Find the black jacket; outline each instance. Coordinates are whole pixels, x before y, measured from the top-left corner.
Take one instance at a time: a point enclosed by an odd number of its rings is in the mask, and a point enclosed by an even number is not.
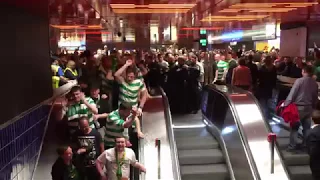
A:
[[[76,161],[73,160],[72,164],[74,165],[78,174],[78,178],[76,179],[69,178],[68,166],[64,163],[63,159],[59,157],[55,162],[53,166],[52,167],[51,176],[52,174],[52,180],[83,180],[83,176],[81,174],[82,171],[81,170],[76,162]]]

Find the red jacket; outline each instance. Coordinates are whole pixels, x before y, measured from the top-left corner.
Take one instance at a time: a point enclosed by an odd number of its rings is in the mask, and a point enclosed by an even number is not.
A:
[[[297,107],[294,103],[290,103],[289,105],[285,107],[281,107],[281,105],[283,102],[284,101],[280,102],[276,109],[278,115],[282,117],[286,123],[289,123],[290,127],[293,127],[296,123],[300,121],[299,113]]]

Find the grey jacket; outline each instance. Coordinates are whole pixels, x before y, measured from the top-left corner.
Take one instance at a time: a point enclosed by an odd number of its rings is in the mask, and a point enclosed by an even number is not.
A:
[[[285,106],[289,105],[290,103],[294,103],[298,106],[310,106],[315,107],[318,100],[318,85],[316,81],[311,77],[303,77],[296,80],[285,102]]]

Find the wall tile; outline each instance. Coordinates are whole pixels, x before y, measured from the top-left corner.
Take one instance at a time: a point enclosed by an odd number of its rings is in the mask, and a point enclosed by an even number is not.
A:
[[[16,121],[0,131],[0,180],[27,180],[31,179],[39,152],[42,138],[45,133],[45,126],[47,122],[49,110],[50,106],[42,106],[30,113],[22,117],[17,121]]]

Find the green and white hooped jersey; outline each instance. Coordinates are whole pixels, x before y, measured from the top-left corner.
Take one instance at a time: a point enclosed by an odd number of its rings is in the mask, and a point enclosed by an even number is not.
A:
[[[118,110],[114,110],[116,111],[112,111],[109,115],[106,122],[105,131],[104,142],[105,146],[110,147],[114,147],[115,145],[115,139],[118,137],[123,137],[124,133],[124,129],[123,125],[125,122],[125,120],[121,118]]]
[[[77,128],[78,126],[78,122],[79,118],[84,117],[84,116],[88,118],[90,127],[95,128],[93,120],[93,114],[85,104],[81,103],[77,103],[67,108],[66,115],[68,119],[68,126],[70,127]],[[89,104],[95,104],[92,98],[88,97],[86,99]]]
[[[136,79],[129,83],[128,83],[124,81],[124,82],[120,84],[119,91],[120,91],[119,96],[119,103],[128,103],[134,106],[138,105],[138,102],[139,92],[144,90],[145,88],[143,81],[139,80],[141,79]]]

